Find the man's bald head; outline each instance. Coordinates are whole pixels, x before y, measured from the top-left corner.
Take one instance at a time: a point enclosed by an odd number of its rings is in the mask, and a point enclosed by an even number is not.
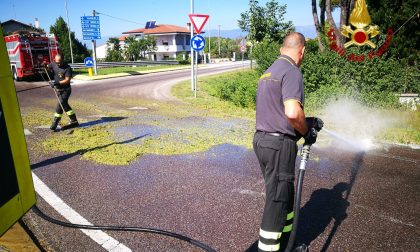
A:
[[[295,49],[299,50],[304,47],[306,42],[305,39],[305,38],[301,33],[297,32],[293,32],[289,34],[288,34],[284,40],[282,47],[286,49]]]
[[[293,33],[288,34],[284,40],[281,48],[280,51],[282,55],[286,55],[293,59],[298,66],[302,63],[304,56],[305,46],[306,40],[305,42],[305,38],[301,33],[295,32],[291,32]]]
[[[60,64],[62,60],[62,56],[60,54],[56,54],[54,59],[55,63]]]

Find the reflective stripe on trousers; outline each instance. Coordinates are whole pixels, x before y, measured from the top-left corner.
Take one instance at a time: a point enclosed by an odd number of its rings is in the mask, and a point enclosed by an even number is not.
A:
[[[279,251],[280,249],[280,240],[282,233],[286,233],[291,232],[293,226],[293,222],[294,212],[290,212],[289,214],[288,212],[286,219],[286,223],[284,227],[282,232],[273,232],[267,231],[260,229],[259,235],[260,237],[258,244],[258,247],[260,251]]]

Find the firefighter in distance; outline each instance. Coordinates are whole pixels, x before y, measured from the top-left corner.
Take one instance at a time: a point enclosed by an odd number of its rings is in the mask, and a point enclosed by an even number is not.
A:
[[[64,63],[60,54],[55,55],[54,61],[48,65],[44,63],[50,71],[54,73],[54,80],[50,82],[50,86],[54,89],[60,99],[56,106],[55,112],[54,119],[50,128],[51,130],[56,131],[64,112],[69,116],[70,122],[66,125],[62,127],[62,130],[79,126],[75,113],[71,107],[68,102],[72,90],[71,88],[72,68],[68,64]]]

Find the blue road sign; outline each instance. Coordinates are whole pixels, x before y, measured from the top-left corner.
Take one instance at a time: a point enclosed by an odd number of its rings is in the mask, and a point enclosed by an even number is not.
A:
[[[99,36],[83,36],[83,40],[98,40],[102,38]]]
[[[200,35],[196,35],[191,38],[191,45],[194,51],[200,51],[204,49],[206,44],[205,38]]]
[[[91,57],[87,57],[84,59],[84,63],[86,67],[93,67],[94,65],[93,58]]]
[[[82,15],[81,20],[99,20],[99,16],[83,16]]]
[[[100,29],[96,28],[84,28],[82,29],[83,33],[100,33]]]
[[[96,40],[101,39],[100,26],[100,21],[99,16],[82,16],[81,19],[82,30],[83,40]]]
[[[82,24],[82,29],[87,28],[100,28],[100,25],[98,24]]]

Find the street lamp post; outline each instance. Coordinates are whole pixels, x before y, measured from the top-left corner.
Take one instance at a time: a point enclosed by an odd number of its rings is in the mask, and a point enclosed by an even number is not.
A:
[[[191,89],[193,92],[195,88],[194,81],[194,53],[191,41],[190,39],[190,51],[191,69]],[[194,0],[190,0],[190,13],[193,14],[194,12]],[[192,24],[190,23],[190,38],[191,40],[194,35],[194,29]]]
[[[218,54],[220,59],[221,50],[220,46],[221,48],[220,35],[220,29],[221,25],[218,25],[218,29],[219,27],[218,32]]]
[[[72,65],[74,62],[72,47],[71,34],[69,19],[67,3],[67,0],[65,0],[65,4],[67,19],[68,32],[69,40],[70,49],[71,59]]]

